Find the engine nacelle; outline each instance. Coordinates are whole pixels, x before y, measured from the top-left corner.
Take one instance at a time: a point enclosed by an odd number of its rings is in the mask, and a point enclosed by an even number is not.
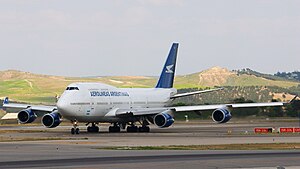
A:
[[[170,126],[174,123],[174,118],[169,114],[172,113],[169,109],[168,111],[166,111],[156,115],[155,117],[154,115],[154,124],[161,128],[169,127]]]
[[[212,118],[215,122],[220,123],[224,123],[228,122],[231,118],[232,117],[230,111],[225,108],[219,108],[221,109],[216,109],[212,114]]]
[[[43,125],[48,128],[53,128],[58,126],[61,122],[61,118],[60,114],[56,111],[53,112],[49,114],[45,114],[42,118],[42,120],[41,120]]]
[[[18,116],[18,121],[22,124],[29,123],[33,122],[37,117],[35,113],[32,111],[33,110],[29,108],[27,109],[22,110],[18,113],[17,118]]]

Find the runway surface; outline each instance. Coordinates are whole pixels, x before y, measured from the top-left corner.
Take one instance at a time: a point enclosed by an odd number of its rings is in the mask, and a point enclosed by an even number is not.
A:
[[[280,166],[287,168],[300,168],[300,151],[293,150],[287,151],[278,150],[274,151],[259,150],[245,151],[225,151],[207,150],[203,151],[195,150],[191,151],[181,150],[103,150],[103,147],[128,146],[149,146],[172,145],[198,145],[221,144],[246,143],[300,143],[300,134],[268,134],[261,135],[253,134],[253,128],[267,126],[267,127],[296,126],[298,122],[260,122],[248,123],[244,122],[218,125],[207,122],[203,123],[186,123],[176,124],[172,127],[168,129],[161,129],[153,128],[151,133],[107,133],[107,125],[101,128],[101,133],[85,133],[85,127],[81,126],[81,135],[70,135],[69,130],[70,126],[61,126],[55,129],[46,129],[40,126],[0,126],[0,168],[134,168],[230,168],[257,168],[262,167],[265,169]]]
[[[147,155],[132,155],[132,152],[127,152],[127,156],[107,156],[106,152],[111,155],[115,155],[119,153],[119,151],[109,152],[103,151],[101,154],[105,153],[105,156],[92,157],[72,158],[67,157],[60,159],[36,160],[19,161],[9,162],[0,162],[1,168],[133,168],[153,168],[151,167],[160,168],[239,168],[244,167],[252,168],[264,166],[265,167],[271,167],[284,166],[286,167],[299,165],[299,160],[300,152],[283,152],[279,151],[261,152],[195,152],[191,153],[174,151],[164,152],[164,155],[160,155],[159,152],[142,152]]]

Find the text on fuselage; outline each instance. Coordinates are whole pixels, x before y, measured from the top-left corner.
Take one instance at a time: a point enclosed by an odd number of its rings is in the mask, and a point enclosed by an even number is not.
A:
[[[128,96],[130,95],[126,92],[109,91],[108,91],[90,91],[90,95],[93,97],[103,96],[104,97],[110,97],[108,96],[117,97],[124,96]]]

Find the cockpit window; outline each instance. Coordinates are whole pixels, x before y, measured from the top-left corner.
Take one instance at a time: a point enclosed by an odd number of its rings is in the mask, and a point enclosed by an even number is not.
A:
[[[77,87],[67,87],[66,90],[79,90],[79,88]]]

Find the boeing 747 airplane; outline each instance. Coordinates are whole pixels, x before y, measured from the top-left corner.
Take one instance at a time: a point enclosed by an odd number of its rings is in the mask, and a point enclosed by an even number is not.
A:
[[[43,114],[41,122],[45,127],[52,128],[58,127],[63,118],[71,121],[73,125],[71,129],[71,134],[79,134],[78,122],[87,123],[87,132],[99,132],[99,123],[110,123],[113,125],[109,127],[109,132],[119,132],[123,129],[127,129],[127,132],[150,132],[149,124],[151,123],[161,128],[166,128],[170,126],[174,123],[174,112],[200,111],[207,110],[212,110],[212,120],[218,123],[225,123],[229,121],[232,116],[229,110],[235,108],[273,106],[283,106],[285,102],[255,103],[233,104],[207,105],[187,106],[172,107],[168,105],[176,98],[220,90],[221,88],[178,94],[173,85],[178,47],[178,43],[173,43],[157,84],[155,88],[117,88],[113,86],[100,83],[73,83],[68,86],[57,102],[56,106],[43,106],[24,104],[9,103],[8,97],[3,101],[3,108],[15,108],[20,109],[17,116],[18,121],[23,124],[32,122],[37,118],[37,114]]]

